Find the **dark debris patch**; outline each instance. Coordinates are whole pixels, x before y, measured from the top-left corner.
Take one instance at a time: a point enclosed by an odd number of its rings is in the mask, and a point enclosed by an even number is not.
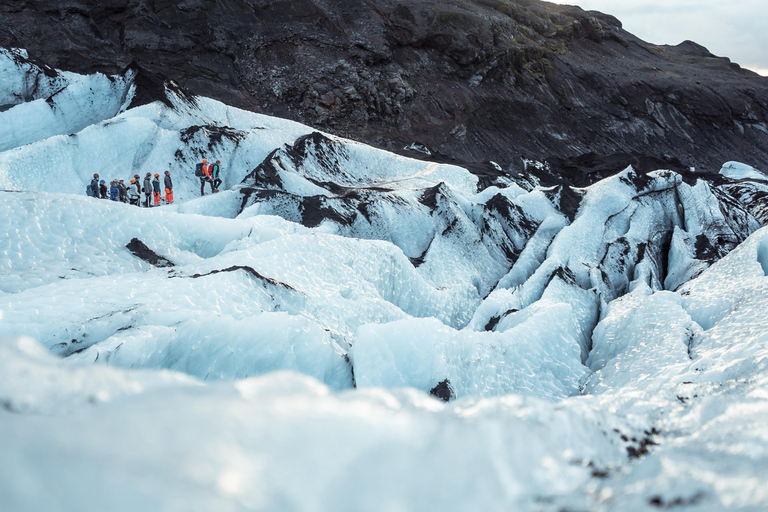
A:
[[[506,311],[500,315],[491,317],[487,323],[484,327],[485,331],[493,331],[500,321],[507,316],[518,311],[517,309],[513,308]]]
[[[414,268],[418,268],[419,267],[424,263],[427,252],[426,250],[422,255],[415,257],[409,258],[410,261]]]
[[[484,204],[490,213],[496,212],[505,221],[514,227],[517,231],[528,239],[533,235],[538,227],[536,223],[532,221],[523,208],[513,203],[500,193],[495,195]]]
[[[501,319],[501,316],[494,316],[489,319],[489,320],[485,326],[484,325],[484,330],[487,331],[493,331],[493,330],[498,324]]]
[[[576,276],[570,268],[566,267],[560,266],[551,274],[546,284],[545,288],[550,284],[553,279],[558,278],[568,284],[572,285],[576,285]]]
[[[272,285],[288,289],[296,292],[296,289],[287,284],[262,275],[250,266],[235,265],[224,269],[215,270],[202,274],[195,274],[190,277],[193,278],[198,278],[225,272],[232,272],[242,270],[250,274],[260,280]]]
[[[198,132],[202,131],[204,135],[208,138],[208,150],[213,151],[216,146],[220,145],[225,138],[229,140],[236,146],[245,138],[245,133],[239,130],[224,126],[210,125],[193,125],[180,131],[180,138],[183,143],[189,144]]]
[[[637,444],[636,446],[627,446],[626,449],[630,459],[634,459],[639,458],[651,452],[649,447],[658,445],[659,443],[652,438],[660,433],[660,432],[654,428],[650,431],[645,431],[646,436],[638,440],[634,438],[631,440]]]
[[[159,255],[149,248],[142,241],[137,238],[133,238],[126,246],[133,255],[149,263],[154,266],[163,268],[176,266],[171,261],[164,257]]]
[[[302,225],[311,228],[318,226],[326,219],[333,221],[343,226],[348,226],[354,223],[357,210],[351,215],[347,215],[341,212],[329,205],[329,199],[324,196],[310,196],[304,198],[301,204],[302,210]]]
[[[449,402],[450,400],[455,399],[455,393],[451,385],[449,380],[446,378],[431,389],[429,393],[436,398],[445,402]]]
[[[550,191],[546,191],[545,194],[555,207],[568,218],[570,222],[573,222],[581,204],[583,194],[569,186],[561,185],[555,189]]]
[[[254,170],[243,179],[242,183],[248,186],[279,190],[284,189],[282,180],[279,175],[279,171],[275,165],[275,161],[279,156],[281,148],[277,148],[270,153]]]
[[[644,173],[638,173],[634,168],[625,175],[620,177],[620,181],[624,182],[626,184],[635,188],[639,192],[645,189],[650,181],[649,177]]]
[[[708,262],[709,264],[713,264],[719,257],[718,251],[712,244],[708,237],[704,234],[699,234],[696,238],[695,245],[696,255],[696,259]]]
[[[705,492],[699,491],[689,498],[677,497],[666,502],[660,495],[656,495],[650,498],[647,502],[652,506],[658,508],[670,509],[674,508],[692,506],[700,503],[705,496]]]
[[[241,213],[245,208],[254,204],[260,200],[266,200],[278,196],[287,194],[281,191],[264,189],[251,187],[243,187],[239,189],[242,196],[239,213]]]
[[[438,195],[442,195],[442,189],[445,185],[441,182],[434,186],[424,189],[418,199],[420,203],[426,206],[432,211],[436,210],[438,201],[437,202]]]
[[[345,362],[349,365],[351,376],[352,384],[353,388],[357,389],[356,379],[355,377],[354,366],[348,354],[344,354],[343,358]]]

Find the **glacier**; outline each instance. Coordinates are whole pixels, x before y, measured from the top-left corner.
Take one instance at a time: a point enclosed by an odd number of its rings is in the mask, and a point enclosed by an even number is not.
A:
[[[41,66],[19,49],[0,51],[0,222],[5,232],[0,249],[0,502],[10,510],[654,510],[661,508],[759,510],[768,507],[768,226],[768,175],[743,163],[727,162],[718,174],[616,169],[615,175],[581,186],[548,183],[536,164],[520,175],[478,176],[459,166],[406,158],[281,119],[235,109],[166,83],[167,101],[132,108],[133,76],[78,75]],[[173,175],[176,204],[149,209],[86,197],[84,189],[95,171],[106,179],[166,171]],[[204,157],[222,160],[223,192],[201,196],[193,165]]]

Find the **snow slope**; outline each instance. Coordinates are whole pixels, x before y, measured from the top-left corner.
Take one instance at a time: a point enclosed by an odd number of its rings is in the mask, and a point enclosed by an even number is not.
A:
[[[0,48],[0,79],[4,84],[0,91],[0,123],[4,128],[0,133],[0,152],[56,135],[75,133],[91,125],[113,117],[127,108],[133,96],[133,72],[122,76],[108,76],[101,74],[85,76],[40,67],[27,60],[24,52],[12,51]]]
[[[759,510],[767,507],[768,441],[768,228],[761,228],[768,203],[760,173],[730,162],[717,179],[658,170],[644,175],[629,167],[587,188],[537,186],[537,176],[503,177],[486,186],[464,168],[408,159],[285,121],[238,110],[168,85],[168,101],[129,109],[131,77],[78,76],[36,66],[21,51],[0,52],[1,115],[0,190],[0,315],[0,503],[12,510],[654,510],[659,508]],[[84,189],[94,171],[109,179],[166,170],[174,175],[176,205],[149,209],[85,197]],[[225,191],[201,198],[192,165],[203,157],[222,159]]]

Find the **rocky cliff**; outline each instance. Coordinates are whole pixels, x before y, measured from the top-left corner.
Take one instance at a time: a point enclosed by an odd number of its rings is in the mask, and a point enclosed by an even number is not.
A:
[[[579,155],[622,155],[620,163],[651,154],[680,166],[717,170],[724,161],[737,159],[768,170],[768,80],[714,55],[692,41],[670,47],[649,44],[624,31],[617,19],[600,13],[532,0],[187,0],[179,2],[167,0],[22,0],[0,5],[0,46],[28,48],[31,57],[58,68],[80,72],[137,70],[137,104],[164,98],[162,83],[169,78],[193,92],[257,111],[293,119],[338,134],[397,151],[415,142],[438,158],[468,163],[495,161],[510,170],[521,169],[524,159],[557,161],[564,167],[579,166]]]

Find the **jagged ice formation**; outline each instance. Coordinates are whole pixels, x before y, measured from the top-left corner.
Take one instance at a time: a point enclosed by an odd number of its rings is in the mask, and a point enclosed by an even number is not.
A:
[[[768,505],[766,424],[768,388],[768,232],[765,223],[768,177],[757,169],[731,161],[716,175],[682,169],[604,169],[570,182],[545,162],[530,162],[524,175],[478,176],[459,166],[413,160],[287,121],[232,108],[168,83],[165,101],[129,108],[135,77],[48,73],[17,52],[1,51],[2,96],[10,107],[0,113],[0,127],[33,126],[35,130],[0,129],[0,220],[7,235],[0,247],[0,500],[12,510],[79,509],[404,510],[640,510],[667,507],[758,509]],[[166,170],[174,176],[177,204],[149,210],[85,197],[84,189],[93,171],[109,179]],[[192,165],[205,155],[222,159],[225,191],[201,198]]]

